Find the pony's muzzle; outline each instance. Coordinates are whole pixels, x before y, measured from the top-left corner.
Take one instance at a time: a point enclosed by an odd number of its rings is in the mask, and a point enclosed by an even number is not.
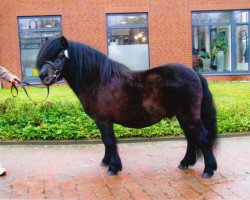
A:
[[[52,75],[54,74],[52,74],[47,70],[43,70],[45,71],[41,71],[39,74],[39,77],[42,83],[43,84],[47,86],[49,86],[53,84],[55,79],[58,79]]]

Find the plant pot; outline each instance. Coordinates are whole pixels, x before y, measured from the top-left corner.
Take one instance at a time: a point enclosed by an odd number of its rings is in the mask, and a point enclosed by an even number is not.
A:
[[[210,71],[211,59],[202,59],[203,65],[203,71]]]
[[[222,72],[224,67],[224,51],[218,51],[218,53],[216,59],[217,67],[217,71]]]

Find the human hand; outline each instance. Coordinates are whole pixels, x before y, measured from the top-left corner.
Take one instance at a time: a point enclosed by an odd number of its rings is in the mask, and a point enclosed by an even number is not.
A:
[[[10,80],[11,83],[18,84],[20,81],[20,79],[16,76],[12,76]]]

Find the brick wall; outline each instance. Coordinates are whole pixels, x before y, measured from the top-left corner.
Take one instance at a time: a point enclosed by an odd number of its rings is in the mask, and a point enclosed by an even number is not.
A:
[[[193,11],[212,10],[230,10],[245,9],[249,9],[250,7],[250,0],[208,0],[210,1],[204,0],[190,0],[190,9]]]
[[[179,62],[191,66],[192,62],[191,49],[192,45],[191,24],[191,11],[206,10],[248,9],[250,8],[250,0],[212,0],[210,1],[204,0],[132,0],[54,0],[0,0],[0,40],[0,64],[6,67],[21,78],[20,53],[18,39],[18,35],[17,16],[62,15],[63,29],[63,34],[70,39],[81,41],[91,45],[107,54],[106,16],[107,12],[108,13],[148,12],[149,28],[150,67],[152,67],[169,62]],[[223,79],[223,80],[249,78],[248,76],[231,76],[231,78],[226,78],[226,76],[216,76],[210,79],[216,80]]]
[[[209,81],[242,81],[242,80],[246,81],[250,81],[250,76],[248,75],[229,75],[231,76],[223,75],[219,76],[209,75],[210,76],[205,76],[205,78]]]

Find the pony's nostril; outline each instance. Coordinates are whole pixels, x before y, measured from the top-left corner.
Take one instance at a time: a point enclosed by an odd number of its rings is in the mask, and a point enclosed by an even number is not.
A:
[[[49,75],[45,72],[39,75],[39,76],[41,80],[42,80],[48,76]]]

